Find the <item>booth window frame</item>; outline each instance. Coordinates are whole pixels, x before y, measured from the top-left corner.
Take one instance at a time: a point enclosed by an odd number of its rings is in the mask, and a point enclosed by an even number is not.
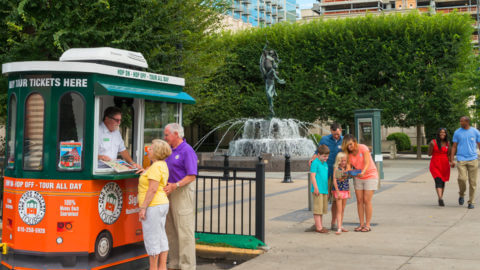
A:
[[[84,161],[85,161],[85,150],[86,128],[86,103],[87,103],[85,98],[81,92],[72,90],[73,91],[68,91],[62,94],[59,98],[57,103],[58,105],[57,117],[57,121],[58,125],[57,126],[56,159],[56,170],[60,172],[76,172],[83,171],[85,167]],[[83,137],[81,159],[81,168],[79,169],[68,170],[59,168],[58,163],[59,165],[60,159],[60,130],[61,126],[60,124],[61,112],[61,108],[60,104],[62,100],[67,94],[74,94],[78,95],[81,99],[83,103],[83,124],[82,122],[83,128]]]
[[[24,130],[23,137],[22,162],[22,169],[25,171],[43,171],[45,167],[44,164],[45,137],[45,121],[46,123],[45,97],[38,91],[33,91],[27,95],[24,102],[24,113],[23,132]],[[43,104],[43,112],[42,135],[42,141],[41,148],[42,146],[40,153],[41,151],[40,167],[39,169],[29,168],[26,167],[26,154],[25,148],[26,142],[26,136],[27,114],[27,103],[32,96],[37,94],[42,98]]]
[[[138,98],[134,98],[134,104],[132,105],[134,109],[134,113],[132,121],[132,128],[133,126],[132,135],[133,143],[132,147],[133,149],[132,158],[135,163],[140,163],[143,152],[143,147],[139,147],[143,144],[143,136],[139,136],[141,135],[138,130],[143,130],[144,100]],[[95,96],[94,103],[94,122],[93,145],[93,162],[92,166],[94,175],[122,175],[126,173],[118,173],[111,169],[98,169],[98,148],[99,147],[98,140],[98,128],[101,122],[100,120],[102,115],[103,115],[103,111],[100,111],[101,107],[101,100],[102,96]]]
[[[18,113],[18,98],[16,93],[11,93],[10,97],[8,102],[9,106],[7,122],[7,129],[8,131],[6,141],[6,151],[7,163],[5,167],[8,169],[13,170],[15,169],[15,159],[16,161],[15,155],[16,151],[16,133]],[[9,164],[10,156],[13,156],[13,164],[10,168]],[[12,100],[14,100],[14,104],[12,104]],[[12,116],[14,113],[14,117]],[[12,145],[12,147],[9,146]]]

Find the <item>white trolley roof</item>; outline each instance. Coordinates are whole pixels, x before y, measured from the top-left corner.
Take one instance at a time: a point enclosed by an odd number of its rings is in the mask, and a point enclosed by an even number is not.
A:
[[[63,53],[59,60],[63,62],[66,61],[80,62],[83,61],[105,61],[124,64],[138,67],[143,68],[148,68],[148,65],[142,53],[119,49],[107,47],[101,47],[97,48],[73,48],[68,50]]]

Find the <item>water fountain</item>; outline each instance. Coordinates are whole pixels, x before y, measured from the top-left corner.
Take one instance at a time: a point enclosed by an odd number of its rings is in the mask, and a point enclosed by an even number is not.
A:
[[[227,135],[233,133],[233,139],[229,144],[228,155],[230,158],[230,166],[237,167],[253,167],[258,160],[257,157],[262,157],[267,171],[280,171],[284,169],[286,155],[291,156],[292,171],[307,171],[309,166],[308,161],[315,151],[316,147],[316,143],[306,137],[308,133],[308,124],[295,119],[285,119],[275,118],[273,102],[274,98],[277,94],[275,88],[275,81],[281,84],[285,84],[284,80],[279,78],[277,69],[280,62],[278,55],[275,50],[268,49],[268,40],[262,52],[260,60],[260,67],[265,83],[265,89],[269,105],[270,117],[266,119],[256,119],[246,118],[229,120],[221,124],[207,134],[194,145],[194,149],[197,150],[207,137],[217,130],[226,130],[214,152],[208,154],[198,153],[200,165],[223,166],[223,156],[217,154],[218,149]]]
[[[224,158],[223,154],[228,154],[231,167],[253,167],[258,160],[258,157],[262,157],[266,165],[266,171],[283,171],[285,162],[285,153],[291,157],[292,171],[304,171],[308,170],[308,161],[315,151],[317,142],[307,137],[309,126],[320,126],[313,124],[302,122],[296,119],[282,119],[278,118],[266,119],[242,118],[227,121],[219,125],[208,133],[197,142],[193,147],[197,151],[203,142],[216,131],[222,131],[223,134],[214,151],[207,153],[197,152],[200,161],[200,165],[215,166],[223,166]],[[233,136],[233,138],[228,144],[228,150],[219,148],[229,135]]]
[[[315,150],[315,145],[311,139],[306,138],[301,135],[301,128],[306,134],[307,130],[305,124],[295,119],[285,119],[274,118],[270,119],[247,119],[244,124],[242,137],[238,140],[234,140],[229,143],[228,155],[233,156],[242,156],[257,157],[264,153],[269,153],[275,156],[284,156],[286,153],[293,157],[311,157]]]

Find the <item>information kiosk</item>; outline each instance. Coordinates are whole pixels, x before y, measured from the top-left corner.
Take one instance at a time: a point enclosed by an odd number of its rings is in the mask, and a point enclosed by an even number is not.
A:
[[[144,161],[144,149],[154,138],[163,138],[163,128],[169,122],[182,122],[182,104],[193,104],[195,100],[183,91],[184,79],[144,71],[148,66],[142,54],[113,48],[89,48],[67,50],[58,61],[11,62],[2,65],[2,73],[8,76],[8,106],[6,163],[4,189],[2,242],[8,247],[6,254],[1,255],[0,268],[7,269],[138,269],[149,264],[143,244],[142,228],[138,216],[137,190],[138,176],[131,172],[119,173],[109,167],[105,168],[98,159],[99,129],[105,109],[113,105],[123,109],[121,130],[127,149],[135,162],[141,165]]]
[[[355,132],[358,143],[364,144],[368,146],[370,150],[372,157],[376,164],[379,174],[380,179],[384,179],[383,166],[383,157],[381,151],[381,109],[365,109],[363,110],[355,110],[354,114],[355,124]]]

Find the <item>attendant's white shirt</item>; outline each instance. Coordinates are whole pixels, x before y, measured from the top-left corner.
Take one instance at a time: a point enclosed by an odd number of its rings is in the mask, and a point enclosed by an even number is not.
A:
[[[126,150],[124,142],[119,131],[117,130],[110,132],[103,122],[99,125],[99,134],[98,143],[99,147],[98,151],[98,155],[103,155],[107,156],[112,160],[116,160],[119,152]]]

